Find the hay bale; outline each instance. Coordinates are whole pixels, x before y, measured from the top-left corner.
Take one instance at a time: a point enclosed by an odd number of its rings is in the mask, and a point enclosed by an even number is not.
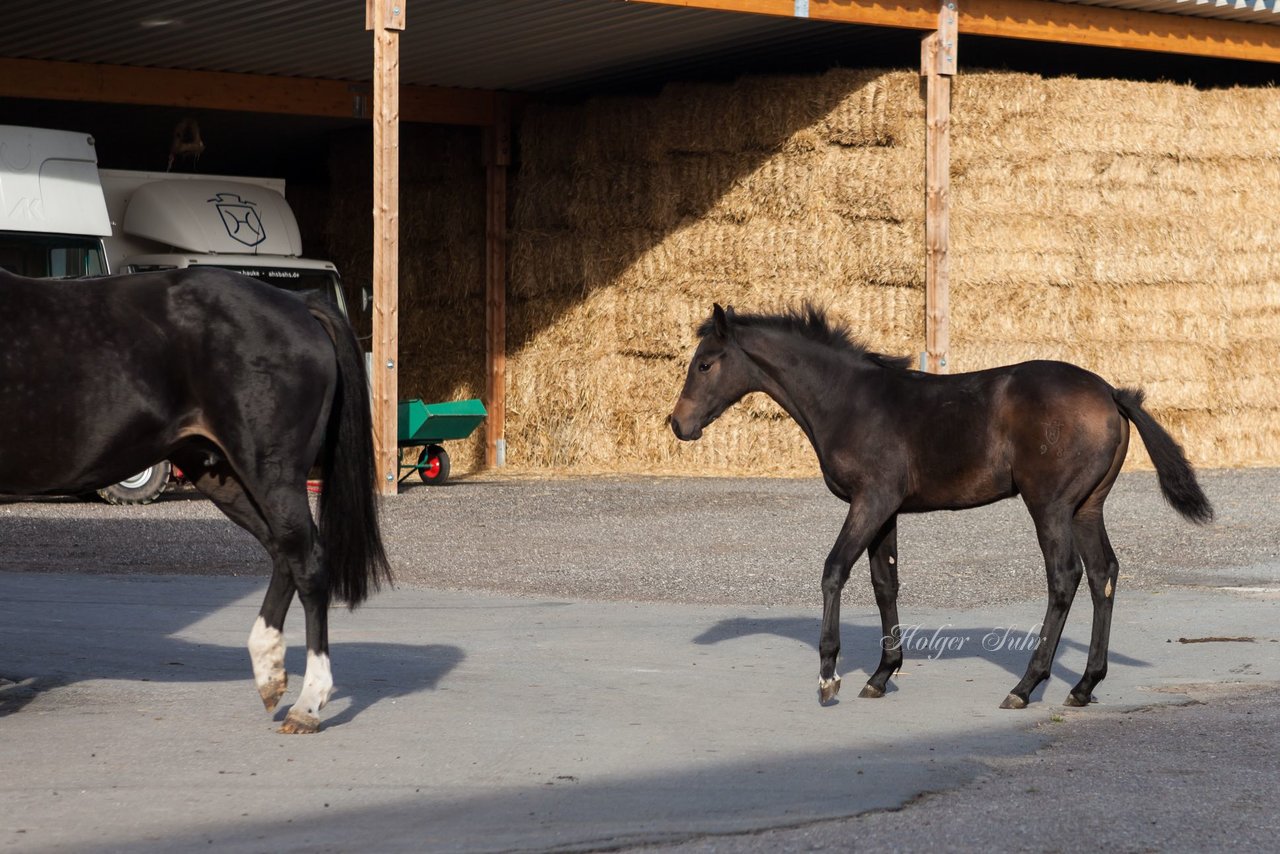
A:
[[[512,196],[509,311],[508,461],[537,470],[813,475],[817,464],[801,432],[773,403],[756,395],[729,411],[697,444],[677,443],[665,424],[694,343],[693,330],[716,301],[754,310],[778,309],[808,298],[826,306],[876,350],[915,354],[923,347],[923,115],[918,75],[911,71],[837,70],[824,74],[671,85],[657,96],[596,99],[573,105],[534,105],[519,130]],[[968,71],[955,79],[952,133],[952,367],[962,371],[1034,358],[1062,358],[1094,370],[1115,385],[1144,385],[1153,411],[1200,465],[1280,464],[1280,433],[1273,391],[1280,383],[1271,355],[1280,336],[1280,253],[1275,244],[1274,198],[1280,197],[1280,101],[1270,89],[1199,90],[1180,85]],[[423,256],[417,276],[478,275],[444,250]],[[476,330],[463,322],[436,342],[463,350]],[[474,350],[447,370],[460,376],[481,360]],[[1150,466],[1138,442],[1130,464]],[[454,289],[459,305],[470,305],[471,292]],[[468,225],[449,240],[478,237]]]
[[[963,166],[953,182],[952,365],[959,370],[1047,355],[1081,363],[1118,385],[1144,385],[1156,417],[1170,421],[1194,462],[1210,465],[1256,464],[1266,446],[1277,450],[1275,422],[1255,423],[1251,439],[1228,419],[1256,419],[1270,368],[1248,358],[1240,334],[1247,323],[1254,335],[1274,342],[1280,329],[1258,315],[1274,297],[1280,262],[1268,224],[1280,181],[1280,158],[1274,149],[1280,110],[1264,89],[1197,90],[1192,87],[1108,80],[1042,79],[1026,75],[972,74],[957,78],[953,151]]]
[[[406,124],[401,131],[401,167],[399,284],[399,397],[437,402],[484,396],[484,295],[483,291],[484,207],[484,173],[480,158],[480,135],[475,129]],[[342,272],[350,305],[358,305],[359,290],[371,288],[372,242],[371,138],[367,130],[337,134],[330,142],[330,202],[325,233],[328,254]],[[482,439],[477,436],[448,445],[452,468],[458,475],[477,469],[483,462]],[[357,325],[360,334],[370,334],[367,322]]]

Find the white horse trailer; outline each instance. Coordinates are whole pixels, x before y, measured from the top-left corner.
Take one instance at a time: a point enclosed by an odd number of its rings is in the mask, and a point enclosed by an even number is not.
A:
[[[111,236],[111,226],[98,176],[96,151],[93,137],[87,133],[0,125],[0,268],[23,276],[64,278],[104,275],[110,271],[103,240]]]

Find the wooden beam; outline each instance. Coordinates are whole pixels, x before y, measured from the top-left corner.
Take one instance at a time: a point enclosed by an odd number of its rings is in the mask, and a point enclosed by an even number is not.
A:
[[[1280,63],[1280,26],[1166,13],[1144,12],[1039,0],[967,0],[958,18],[959,33],[1083,45],[1273,63]],[[791,17],[874,26],[933,30],[936,23],[936,6],[930,0],[732,0],[632,0],[652,4]]]
[[[35,60],[0,58],[0,97],[6,97],[208,109],[341,118],[369,118],[372,114],[370,82],[149,68]],[[493,122],[494,91],[420,86],[402,86],[401,95],[401,121],[477,126],[487,126]]]
[[[404,21],[388,20],[388,10],[380,0],[368,0],[366,27],[372,29],[374,38],[373,137],[373,216],[374,220],[373,287],[372,398],[376,468],[379,493],[394,496],[398,486],[398,429],[397,416],[398,394],[398,262],[399,128],[399,34]],[[406,0],[398,0],[401,12]]]
[[[486,404],[487,411],[485,463],[490,467],[505,466],[506,445],[505,438],[506,332],[507,186],[508,170],[511,160],[510,105],[502,99],[495,114],[495,122],[486,132],[484,153],[487,172],[486,212]]]
[[[949,373],[949,148],[952,75],[956,74],[958,45],[956,0],[943,0],[937,15],[937,29],[922,40],[921,65],[926,101],[925,230],[926,294],[926,355],[924,369],[931,373]]]
[[[961,33],[1111,48],[1159,52],[1272,63],[1280,63],[1280,26],[1175,14],[1145,12],[1090,6],[1022,0],[966,0],[961,11],[959,23]]]
[[[824,21],[916,29],[932,29],[936,23],[936,5],[928,0],[906,0],[883,3],[872,0],[750,0],[632,0],[636,2],[723,11],[759,14],[783,17],[800,17]]]

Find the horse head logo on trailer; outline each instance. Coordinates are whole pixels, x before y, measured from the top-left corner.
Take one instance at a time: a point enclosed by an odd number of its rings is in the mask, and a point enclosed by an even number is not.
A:
[[[215,204],[229,237],[249,247],[256,246],[266,239],[265,229],[256,209],[256,203],[242,198],[237,193],[219,193],[207,201]]]

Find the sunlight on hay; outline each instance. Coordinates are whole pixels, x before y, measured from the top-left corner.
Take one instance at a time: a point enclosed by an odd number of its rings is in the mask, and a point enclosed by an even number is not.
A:
[[[1197,90],[1188,86],[983,73],[957,77],[952,149],[959,165],[952,184],[952,363],[955,370],[970,370],[1035,357],[1061,358],[1086,366],[1114,384],[1145,387],[1150,407],[1198,464],[1221,466],[1280,464],[1280,420],[1274,403],[1280,375],[1272,360],[1251,355],[1273,350],[1280,335],[1280,253],[1274,200],[1280,190],[1280,105],[1273,89]],[[1132,444],[1130,464],[1150,465],[1139,442]]]
[[[818,77],[745,79],[733,84],[670,85],[659,97],[592,101],[577,108],[532,108],[519,138],[522,157],[513,206],[512,288],[536,331],[511,353],[508,410],[509,461],[516,466],[663,473],[809,474],[817,471],[813,455],[798,428],[769,400],[755,395],[730,411],[696,444],[678,444],[665,423],[683,379],[695,329],[716,301],[752,309],[780,308],[809,298],[827,306],[878,349],[911,350],[923,333],[922,236],[911,218],[922,190],[922,143],[911,130],[921,114],[912,74],[838,71]]]
[[[817,76],[747,78],[733,83],[673,83],[657,96],[600,98],[580,104],[530,105],[517,132],[517,168],[512,170],[508,321],[508,463],[531,470],[812,476],[817,462],[799,429],[770,401],[756,395],[731,410],[698,443],[677,443],[665,422],[684,378],[695,329],[715,301],[749,310],[779,309],[809,299],[826,306],[874,350],[916,356],[923,347],[923,108],[914,71],[837,70]],[[952,137],[951,347],[952,370],[973,370],[1032,358],[1065,358],[1100,374],[1114,385],[1142,385],[1151,408],[1200,466],[1280,465],[1280,96],[1272,88],[1198,90],[1189,86],[968,71],[956,77]],[[475,137],[446,136],[406,146],[402,229],[414,238],[401,263],[402,389],[437,400],[480,395],[483,392],[483,175]],[[356,257],[368,236],[336,237],[341,226],[369,210],[364,168],[347,166],[352,190],[331,215],[335,237]],[[480,458],[478,439],[454,455],[461,472]],[[1132,443],[1130,465],[1149,466],[1139,442]]]
[[[817,462],[799,430],[771,401],[755,395],[728,412],[697,444],[678,444],[665,426],[693,346],[693,330],[716,301],[754,310],[777,309],[809,299],[826,306],[876,350],[917,355],[923,343],[923,110],[915,73],[840,70],[814,77],[759,77],[728,84],[674,84],[656,97],[610,98],[571,107],[533,107],[521,133],[522,162],[513,209],[512,289],[523,297],[519,311],[547,314],[510,360],[509,459],[517,465],[601,471],[740,474],[814,474]],[[970,72],[956,78],[952,140],[952,365],[959,371],[1036,358],[1062,358],[1094,370],[1116,385],[1142,385],[1153,410],[1200,465],[1279,464],[1280,430],[1273,403],[1280,378],[1271,355],[1280,336],[1280,256],[1274,199],[1280,196],[1280,100],[1271,89],[1197,90],[1183,85]],[[1136,442],[1130,465],[1150,465]]]

